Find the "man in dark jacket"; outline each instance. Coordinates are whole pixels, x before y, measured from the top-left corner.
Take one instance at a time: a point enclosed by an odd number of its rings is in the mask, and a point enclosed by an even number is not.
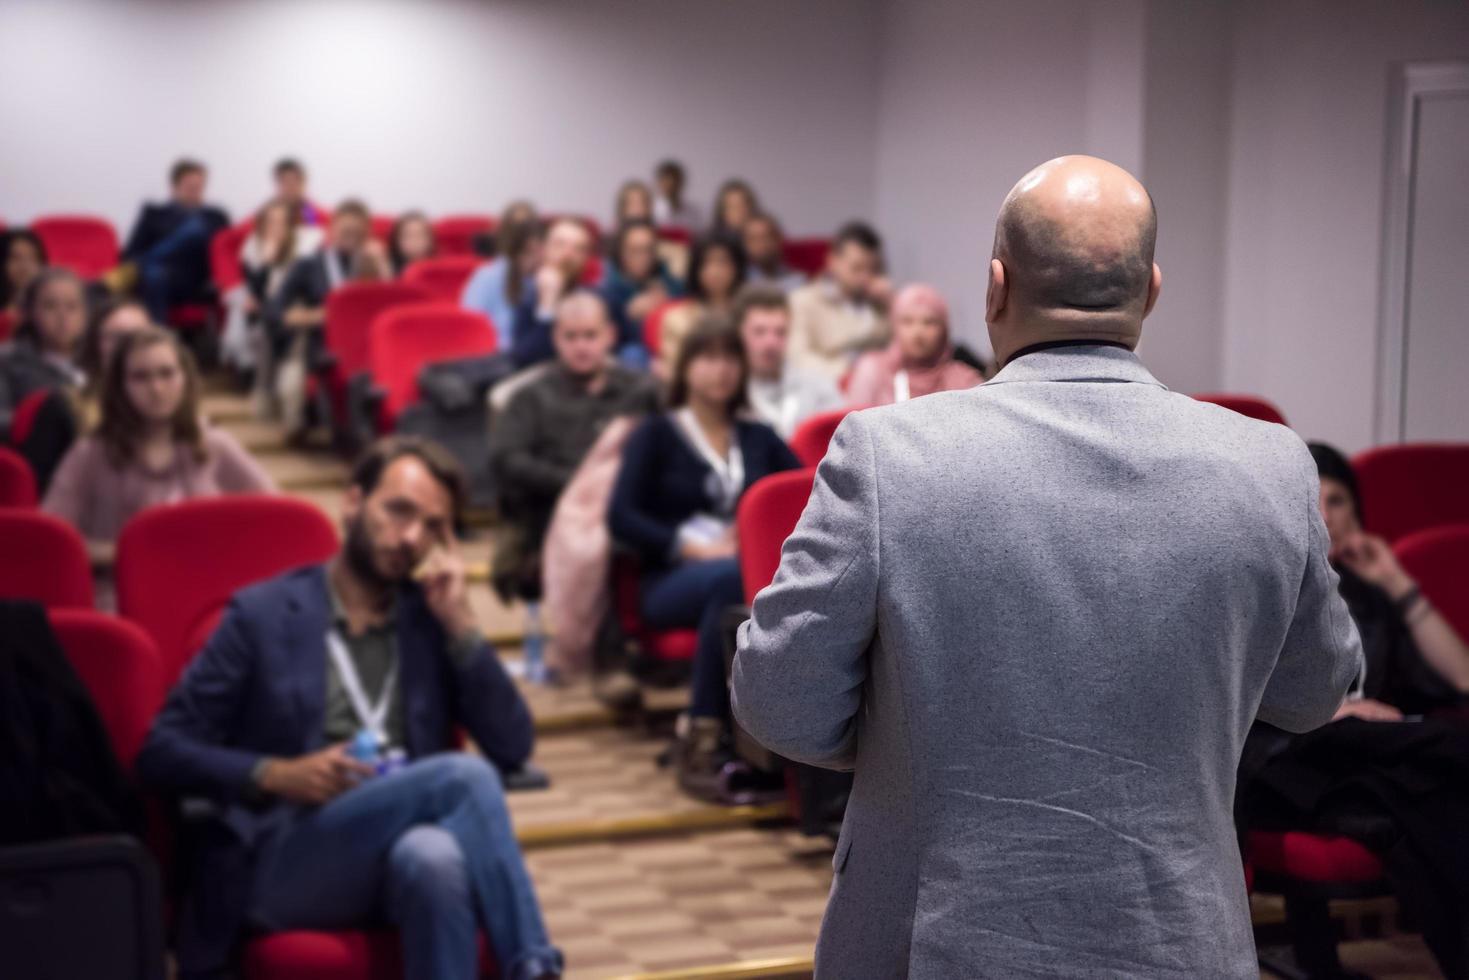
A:
[[[399,437],[376,444],[357,466],[345,501],[345,550],[327,565],[300,569],[238,593],[219,628],[183,676],[154,725],[137,764],[144,781],[163,790],[210,796],[221,808],[220,824],[206,840],[182,917],[179,959],[184,975],[207,975],[224,967],[242,930],[354,929],[389,921],[400,928],[407,977],[468,978],[476,976],[476,929],[484,928],[508,980],[559,976],[562,957],[548,942],[536,898],[512,830],[498,770],[518,768],[530,755],[534,733],[528,708],[473,620],[454,537],[455,518],[464,498],[464,479],[456,462],[432,442]],[[473,737],[484,758],[452,750],[461,725]],[[386,760],[375,768],[364,757]]]
[[[208,301],[212,296],[210,241],[215,233],[229,226],[229,217],[223,210],[204,203],[207,171],[203,164],[185,158],[175,163],[170,171],[171,199],[163,204],[145,204],[135,222],[122,258],[137,265],[140,293],[154,322],[167,324],[169,307],[180,304]]]

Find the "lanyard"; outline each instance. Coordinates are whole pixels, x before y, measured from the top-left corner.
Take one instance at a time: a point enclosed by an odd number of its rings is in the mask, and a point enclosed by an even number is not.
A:
[[[326,634],[327,649],[354,711],[363,727],[373,733],[382,745],[387,745],[385,724],[389,707],[396,684],[397,662],[395,658],[384,680],[378,702],[374,705],[368,701],[358,672],[345,642],[334,628]]]
[[[715,501],[723,512],[732,512],[740,494],[745,476],[743,455],[738,440],[738,430],[731,431],[729,455],[725,458],[720,457],[715,451],[689,408],[682,408],[675,413],[675,418],[694,448],[710,467],[719,486],[721,500]]]
[[[909,376],[907,370],[899,370],[895,375],[893,380],[894,398],[894,403],[902,403],[910,400],[910,389]]]

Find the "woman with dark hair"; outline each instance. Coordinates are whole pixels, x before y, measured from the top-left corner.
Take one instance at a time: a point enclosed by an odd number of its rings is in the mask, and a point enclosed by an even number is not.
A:
[[[127,520],[146,507],[204,496],[274,491],[272,480],[234,438],[223,430],[206,427],[200,413],[200,379],[193,357],[174,334],[153,326],[126,335],[106,367],[100,422],[95,432],[75,444],[60,465],[42,507],[74,525],[93,545],[94,554],[106,554]]]
[[[90,319],[81,344],[78,362],[86,377],[86,381],[81,391],[84,428],[89,429],[99,420],[103,384],[107,366],[125,336],[152,327],[146,307],[140,299],[129,297],[119,297],[110,300],[98,308]]]
[[[736,178],[725,182],[716,194],[710,231],[715,235],[725,235],[739,239],[748,220],[761,212],[758,198],[753,189],[746,181]]]
[[[538,220],[516,220],[498,225],[496,258],[479,266],[465,284],[460,301],[462,307],[484,313],[494,325],[500,350],[509,351],[513,345],[516,312],[540,263],[545,233]]]
[[[652,223],[654,208],[653,190],[645,182],[632,178],[622,184],[617,193],[615,201],[613,226],[619,228],[629,222],[639,221]]]
[[[701,322],[684,342],[672,376],[668,412],[648,418],[629,439],[609,510],[609,526],[615,541],[636,551],[642,563],[641,614],[646,625],[658,629],[698,627],[699,639],[692,680],[692,702],[688,716],[680,721],[679,778],[686,790],[703,798],[719,798],[719,775],[728,758],[724,746],[729,713],[720,623],[724,608],[743,599],[733,515],[740,499],[751,484],[771,473],[798,468],[798,459],[769,426],[740,417],[746,402],[748,366],[740,335],[726,317],[712,315]]]
[[[1241,766],[1236,808],[1240,829],[1301,830],[1354,837],[1380,855],[1399,898],[1421,923],[1425,939],[1447,977],[1469,978],[1469,848],[1464,848],[1464,828],[1469,825],[1469,734],[1461,711],[1469,694],[1469,646],[1421,592],[1384,540],[1363,531],[1357,479],[1349,461],[1333,447],[1315,442],[1309,446],[1320,476],[1320,509],[1330,538],[1332,566],[1340,576],[1339,589],[1362,638],[1363,659],[1358,679],[1332,724],[1297,737],[1259,723],[1250,732]],[[1296,922],[1298,959],[1312,977],[1340,970],[1323,898],[1318,915],[1306,917],[1328,926],[1318,934],[1311,921]]]
[[[643,322],[649,312],[681,293],[681,287],[659,259],[657,233],[650,221],[634,219],[619,226],[613,241],[608,267],[601,291],[618,330],[618,356],[628,366],[643,369],[648,368],[649,356],[643,337]]]
[[[16,228],[0,235],[0,313],[9,312],[18,314],[25,289],[48,264],[48,256],[43,242],[35,233],[26,228]]]
[[[432,224],[423,212],[415,210],[404,213],[394,224],[389,237],[389,254],[394,278],[401,277],[405,269],[414,262],[435,255],[437,246],[435,233]]]
[[[78,389],[86,379],[76,360],[87,320],[86,290],[83,281],[68,269],[50,268],[41,272],[28,283],[21,305],[21,319],[11,343],[0,350],[0,438],[9,438],[14,411],[25,398],[36,391],[54,389]]]
[[[746,280],[746,256],[738,239],[715,234],[699,239],[694,245],[690,258],[684,293],[688,300],[668,310],[662,318],[659,334],[659,356],[654,373],[666,374],[668,367],[678,360],[680,345],[696,324],[708,313],[732,313],[735,297]]]

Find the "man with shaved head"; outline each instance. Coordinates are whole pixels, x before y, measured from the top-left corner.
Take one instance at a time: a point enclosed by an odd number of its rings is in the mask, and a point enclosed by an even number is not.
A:
[[[818,977],[1259,977],[1231,807],[1240,748],[1256,718],[1296,733],[1329,722],[1358,671],[1362,648],[1329,566],[1313,459],[1289,428],[1259,422],[1167,390],[1133,352],[1162,285],[1153,257],[1157,217],[1147,191],[1128,173],[1098,158],[1053,159],[1023,177],[1003,202],[988,267],[987,321],[1000,372],[985,385],[849,415],[836,434],[773,583],[759,594],[741,634],[732,676],[734,715],[755,738],[791,759],[855,772],[817,957]]]

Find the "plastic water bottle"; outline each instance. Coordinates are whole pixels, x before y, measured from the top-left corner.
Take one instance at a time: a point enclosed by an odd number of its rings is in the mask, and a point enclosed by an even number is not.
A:
[[[531,602],[526,605],[526,628],[523,645],[524,677],[529,683],[542,684],[546,679],[546,666],[544,660],[544,637],[540,613],[539,603]]]
[[[376,768],[380,760],[380,755],[378,739],[370,730],[363,728],[358,731],[353,738],[346,753],[353,759],[366,765]]]

